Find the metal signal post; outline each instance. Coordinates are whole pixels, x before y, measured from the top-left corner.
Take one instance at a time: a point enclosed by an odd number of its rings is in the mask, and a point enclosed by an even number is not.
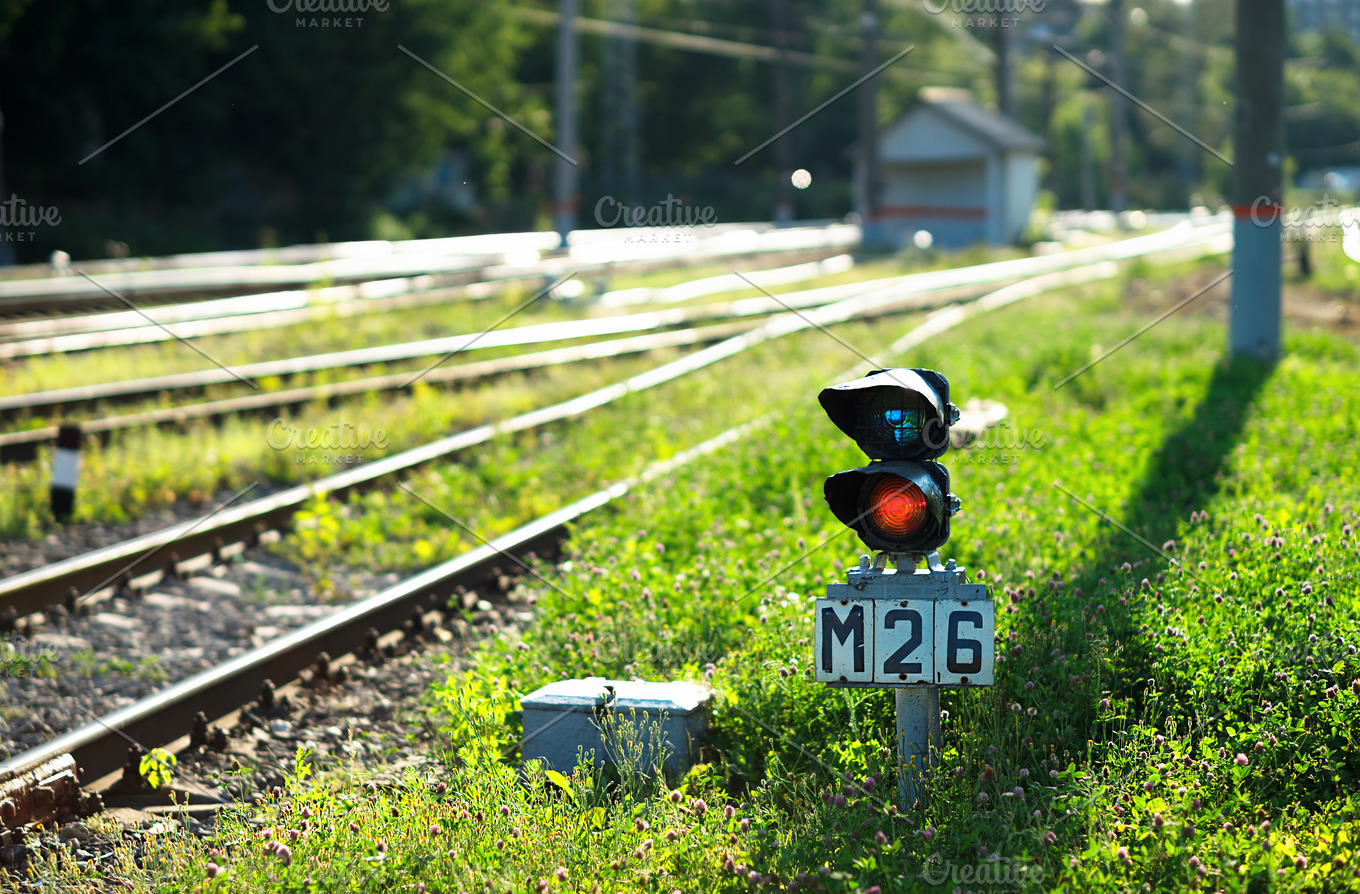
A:
[[[826,597],[815,599],[814,679],[835,686],[895,687],[896,693],[900,799],[907,810],[916,803],[920,783],[939,750],[939,688],[990,685],[994,682],[995,613],[984,584],[971,584],[953,560],[942,566],[936,550],[949,539],[949,519],[959,508],[959,500],[949,492],[948,470],[934,460],[948,449],[948,427],[959,418],[943,375],[927,369],[880,370],[862,379],[825,389],[818,398],[834,423],[857,442],[871,460],[870,465],[830,476],[824,493],[832,512],[878,554],[875,560],[864,554],[843,584],[829,584]]]

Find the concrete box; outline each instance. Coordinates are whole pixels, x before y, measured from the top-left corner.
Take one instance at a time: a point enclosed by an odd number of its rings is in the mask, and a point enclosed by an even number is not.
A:
[[[689,764],[696,740],[708,727],[709,689],[688,682],[615,681],[599,677],[559,681],[540,688],[522,699],[523,719],[522,758],[525,762],[536,759],[545,760],[547,768],[568,774],[576,767],[579,751],[597,766],[607,763],[618,763],[623,743],[631,739],[642,743],[642,766],[649,769],[657,762],[652,749],[657,739],[649,731],[653,724],[660,724],[660,738],[669,754],[664,766],[667,773],[681,773]]]

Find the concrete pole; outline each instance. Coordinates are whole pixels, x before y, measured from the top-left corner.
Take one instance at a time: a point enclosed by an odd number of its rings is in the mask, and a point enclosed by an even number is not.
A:
[[[1283,108],[1283,69],[1285,30],[1284,0],[1236,0],[1236,84],[1233,179],[1234,240],[1229,333],[1232,353],[1271,358],[1279,356],[1281,337],[1281,210],[1284,149]]]
[[[898,779],[899,797],[903,811],[911,810],[919,795],[920,784],[939,751],[940,735],[939,688],[934,686],[896,688],[896,716],[899,764]]]
[[[556,81],[556,140],[558,148],[569,156],[576,157],[576,114],[574,97],[577,63],[577,44],[574,21],[577,14],[577,0],[560,0],[560,19],[557,40]],[[563,249],[567,246],[568,234],[576,227],[576,165],[558,155],[556,163],[554,222]]]
[[[5,182],[3,162],[4,131],[7,124],[2,111],[0,111],[0,200],[8,199],[8,192],[5,187]],[[11,244],[6,241],[0,241],[0,266],[9,266],[15,263],[14,251]],[[4,234],[5,228],[0,225],[0,237]],[[4,49],[0,49],[1,54]]]

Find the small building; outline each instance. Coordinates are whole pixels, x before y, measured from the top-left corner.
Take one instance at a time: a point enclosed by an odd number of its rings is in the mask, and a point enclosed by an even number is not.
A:
[[[882,244],[899,248],[919,230],[929,231],[935,246],[960,247],[976,243],[1007,244],[1016,242],[1027,225],[1038,188],[1036,159],[1045,142],[1014,120],[981,106],[967,90],[930,86],[921,90],[917,101],[903,118],[882,130],[879,140],[880,178],[878,239]]]

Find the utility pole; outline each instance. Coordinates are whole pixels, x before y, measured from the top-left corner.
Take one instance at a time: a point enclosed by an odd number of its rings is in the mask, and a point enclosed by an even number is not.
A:
[[[867,248],[878,247],[880,240],[878,213],[879,201],[879,179],[877,108],[877,78],[869,76],[878,65],[877,45],[879,24],[877,12],[877,0],[862,0],[861,27],[862,52],[861,67],[865,80],[858,88],[858,104],[860,147],[860,192],[859,211],[863,236],[862,245]]]
[[[787,63],[788,25],[788,0],[772,0],[771,11],[772,26],[778,51],[773,68],[774,82],[775,130],[779,132],[789,125],[789,68]],[[792,131],[776,139],[775,152],[777,175],[776,201],[774,218],[777,224],[787,224],[793,220],[791,175],[792,167]]]
[[[559,151],[575,159],[576,153],[576,125],[574,97],[577,63],[577,45],[574,22],[577,12],[577,0],[560,0],[560,18],[557,45],[556,74],[556,104],[557,144]],[[568,234],[576,227],[576,164],[559,155],[556,164],[554,224],[560,238],[560,247],[567,247]]]
[[[620,105],[623,133],[622,162],[622,175],[625,197],[631,204],[641,201],[640,122],[638,98],[637,43],[632,37],[621,38],[620,50],[622,73],[622,85],[620,89]],[[622,0],[622,15],[619,20],[631,25],[635,22],[635,0]]]
[[[994,70],[998,107],[1001,114],[1013,117],[1012,92],[1010,86],[1010,76],[1008,60],[1008,50],[1009,40],[1003,17],[1000,24],[992,29],[992,40],[996,61]]]
[[[1111,104],[1111,210],[1117,215],[1123,214],[1127,207],[1126,184],[1127,175],[1125,149],[1126,121],[1126,104],[1123,96],[1116,90],[1108,89]],[[1109,13],[1111,75],[1113,82],[1128,91],[1124,51],[1124,23],[1125,13],[1123,0],[1110,0],[1108,5]]]
[[[1281,327],[1281,213],[1284,150],[1283,107],[1283,70],[1285,31],[1284,0],[1236,0],[1236,83],[1233,178],[1234,239],[1230,315],[1230,346],[1233,353],[1275,358],[1280,353]]]
[[[600,90],[600,142],[593,169],[598,172],[600,190],[622,203],[634,204],[640,199],[639,118],[637,96],[637,42],[632,37],[616,34],[605,38]],[[608,9],[609,20],[626,25],[635,23],[634,0],[609,0]]]

